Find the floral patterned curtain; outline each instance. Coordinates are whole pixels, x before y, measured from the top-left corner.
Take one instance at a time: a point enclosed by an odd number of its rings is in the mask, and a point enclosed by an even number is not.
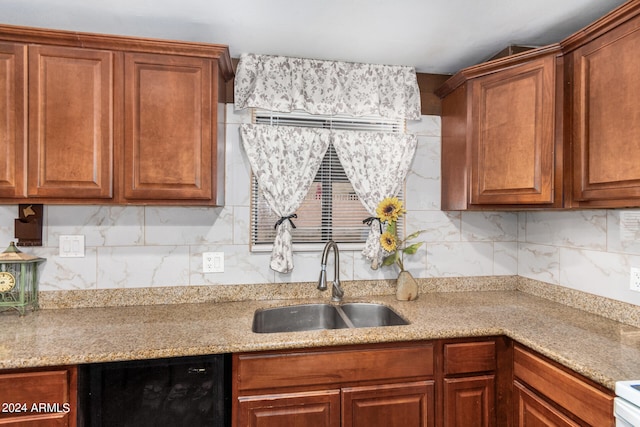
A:
[[[329,130],[324,129],[244,124],[241,128],[242,142],[260,189],[270,207],[281,219],[275,224],[276,236],[274,241],[270,265],[273,270],[283,273],[289,273],[293,268],[292,239],[291,232],[295,212],[301,204],[318,170],[329,144]]]
[[[349,131],[342,131],[334,130],[332,134],[332,141],[338,156],[347,176],[363,205],[372,217],[376,217],[376,206],[386,197],[392,197],[397,195],[407,174],[417,146],[417,139],[416,135],[392,134],[377,132]],[[383,253],[380,243],[381,227],[379,222],[373,221],[370,224],[370,231],[362,253],[371,263],[372,269],[377,269],[382,259]]]
[[[234,99],[236,109],[253,107],[282,112],[302,110],[312,114],[321,114],[325,115],[346,114],[355,116],[376,115],[389,118],[404,118],[417,121],[420,117],[420,96],[415,69],[411,67],[341,62],[251,54],[243,54],[240,59],[235,76]]]

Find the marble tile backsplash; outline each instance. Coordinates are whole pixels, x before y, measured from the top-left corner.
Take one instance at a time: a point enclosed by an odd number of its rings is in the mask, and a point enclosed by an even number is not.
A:
[[[233,104],[225,107],[225,152],[226,197],[225,206],[220,208],[136,206],[45,206],[44,247],[23,249],[47,259],[41,268],[40,286],[43,291],[297,282],[316,282],[319,270],[320,252],[297,252],[294,256],[295,270],[288,274],[276,273],[269,268],[270,253],[250,251],[249,240],[250,203],[250,167],[240,144],[239,124],[251,121],[249,111],[234,111]],[[422,237],[426,243],[406,264],[415,277],[521,276],[640,305],[640,295],[628,290],[629,268],[640,264],[640,231],[629,230],[629,219],[639,212],[626,210],[600,210],[556,212],[444,212],[440,210],[440,116],[423,116],[421,120],[408,123],[407,129],[418,136],[418,149],[406,181],[407,232],[424,229]],[[342,250],[340,272],[342,280],[370,280],[394,278],[398,272],[390,268],[372,270],[358,251]],[[80,234],[85,236],[86,250],[84,258],[62,258],[58,256],[58,237],[63,234]],[[17,214],[17,205],[0,205],[0,245],[7,245],[13,239],[13,222]],[[202,252],[225,252],[225,273],[204,273],[202,269]]]

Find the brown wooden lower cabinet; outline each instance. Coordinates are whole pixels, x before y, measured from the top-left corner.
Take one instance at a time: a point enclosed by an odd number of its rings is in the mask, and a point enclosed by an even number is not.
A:
[[[421,381],[404,383],[342,388],[342,427],[367,427],[374,426],[403,427],[407,426],[426,427],[433,427],[435,419],[433,403],[435,390],[433,381]]]
[[[433,342],[416,342],[366,345],[287,351],[233,354],[233,427],[335,427],[339,426],[362,427],[435,427],[435,386],[434,375],[435,367],[434,346]]]
[[[475,377],[465,378],[445,379],[444,384],[444,425],[447,427],[482,427],[495,426],[495,375],[484,375]]]
[[[514,384],[514,391],[516,406],[516,412],[517,426],[546,426],[569,427],[577,427],[581,425],[573,421],[556,408],[539,396],[533,391],[516,381]]]
[[[518,344],[514,344],[513,363],[516,426],[579,426],[610,427],[614,426],[613,404],[614,394],[603,387],[552,361]]]
[[[75,427],[77,414],[77,371],[75,367],[60,367],[34,370],[14,370],[0,372],[0,404],[4,406],[0,410],[0,425],[4,426],[37,427]]]
[[[499,364],[507,353],[507,341],[499,337],[493,338],[478,339],[474,341],[463,340],[445,341],[443,345],[443,419],[442,424],[446,427],[495,427],[497,422],[496,405],[497,385],[496,376]],[[499,409],[504,410],[507,405],[501,404]]]
[[[314,427],[340,427],[340,389],[304,392],[239,397],[237,419],[237,425],[248,427],[280,427],[284,426],[291,427],[297,426]]]

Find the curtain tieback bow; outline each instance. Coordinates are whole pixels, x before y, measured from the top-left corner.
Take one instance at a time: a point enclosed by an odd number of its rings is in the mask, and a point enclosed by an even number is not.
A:
[[[371,226],[373,222],[377,221],[380,229],[380,234],[382,234],[382,223],[378,217],[369,217],[363,220],[363,224],[365,224],[369,226]]]
[[[295,229],[296,227],[292,220],[292,218],[297,218],[297,216],[296,214],[292,214],[290,215],[281,217],[276,223],[274,227],[274,229],[276,228],[285,221],[288,220],[293,228]]]

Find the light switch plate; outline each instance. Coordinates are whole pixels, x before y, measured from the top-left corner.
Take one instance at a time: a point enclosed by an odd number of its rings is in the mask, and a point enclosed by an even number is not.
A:
[[[59,257],[85,257],[85,235],[59,235]]]

